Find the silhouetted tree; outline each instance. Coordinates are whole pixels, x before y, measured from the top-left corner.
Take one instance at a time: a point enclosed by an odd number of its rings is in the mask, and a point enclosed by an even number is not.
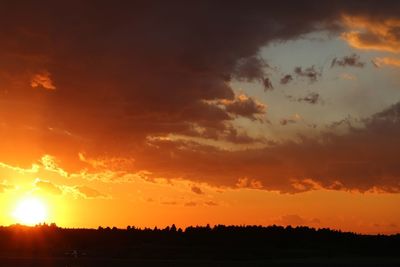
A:
[[[174,225],[176,224],[172,224],[171,228],[170,229],[171,232],[176,232],[177,230],[176,226]]]
[[[63,256],[67,252],[73,250],[79,251],[80,255],[84,254],[88,257],[124,257],[157,258],[161,259],[172,258],[179,258],[242,259],[261,259],[281,257],[289,258],[304,257],[330,257],[340,255],[352,255],[378,258],[383,257],[400,258],[400,235],[363,235],[327,229],[317,229],[306,227],[285,227],[273,225],[268,227],[256,226],[227,226],[223,225],[187,227],[185,230],[177,229],[175,225],[167,226],[164,230],[146,228],[142,229],[131,226],[121,229],[99,226],[97,230],[93,229],[65,229],[52,225],[42,224],[35,227],[16,225],[8,227],[0,227],[0,255],[29,256]]]

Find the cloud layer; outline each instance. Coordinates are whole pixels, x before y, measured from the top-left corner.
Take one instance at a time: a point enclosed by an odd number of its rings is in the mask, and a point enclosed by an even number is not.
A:
[[[20,4],[11,1],[5,2],[0,15],[0,74],[1,102],[0,138],[7,141],[0,148],[0,160],[26,165],[46,154],[53,155],[63,163],[63,168],[69,171],[78,171],[84,168],[92,170],[100,169],[79,157],[79,153],[87,153],[89,159],[134,159],[127,164],[106,160],[103,167],[115,172],[122,170],[136,172],[144,171],[155,177],[175,177],[207,182],[214,185],[233,186],[241,185],[254,188],[292,192],[310,190],[319,186],[340,189],[398,191],[398,164],[393,150],[399,146],[395,137],[398,130],[397,105],[366,120],[364,129],[351,129],[343,136],[326,133],[317,140],[304,137],[300,142],[271,143],[266,137],[253,138],[246,127],[239,127],[237,122],[259,124],[266,122],[267,104],[247,95],[233,91],[231,81],[260,83],[268,94],[274,87],[270,77],[271,67],[259,55],[260,48],[271,43],[297,39],[308,33],[322,30],[337,34],[345,32],[342,37],[355,47],[398,51],[398,18],[399,3],[390,1],[339,1],[327,5],[314,1],[292,1],[248,3],[229,3],[204,1],[188,4],[176,1],[154,5],[139,3],[112,4],[95,1],[70,1],[62,3],[45,2]],[[295,67],[293,75],[283,77],[280,83],[286,84],[296,77],[315,83],[321,75],[321,70],[312,67]],[[301,103],[316,104],[321,101],[319,93],[314,92],[294,100]],[[361,65],[352,58],[337,59],[334,65]],[[75,189],[88,197],[98,197],[102,194],[83,187]],[[230,150],[232,145],[257,144],[257,149],[246,147],[241,150]],[[42,181],[36,185],[56,193],[57,189]],[[216,141],[221,142],[217,147],[209,144]]]

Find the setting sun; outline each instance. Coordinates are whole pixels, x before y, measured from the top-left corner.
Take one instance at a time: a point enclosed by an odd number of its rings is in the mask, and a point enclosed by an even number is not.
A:
[[[13,213],[13,217],[18,221],[16,222],[26,225],[34,225],[45,222],[47,218],[47,209],[45,204],[40,200],[36,198],[31,197],[27,198],[21,200],[17,205]]]

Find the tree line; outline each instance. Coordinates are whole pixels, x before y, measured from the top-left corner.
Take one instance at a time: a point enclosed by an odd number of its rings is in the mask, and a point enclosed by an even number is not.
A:
[[[61,228],[53,224],[44,224],[31,227],[16,225],[5,227],[0,227],[0,256],[43,256],[66,257],[73,251],[83,257],[137,258],[166,259],[187,258],[230,259],[234,260],[241,259],[305,258],[310,257],[351,257],[358,256],[399,258],[400,244],[400,235],[366,235],[327,229],[317,229],[308,227],[258,226],[229,226],[223,225],[191,226],[184,229],[178,228],[174,225],[163,228],[138,228],[134,226],[129,226],[124,229],[113,227],[100,227],[96,229],[79,229]]]

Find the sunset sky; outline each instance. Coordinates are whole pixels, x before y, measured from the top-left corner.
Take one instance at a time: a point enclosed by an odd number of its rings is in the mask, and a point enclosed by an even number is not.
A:
[[[35,198],[46,207],[46,221],[65,227],[128,226],[155,227],[215,224],[304,225],[368,233],[394,233],[400,231],[400,1],[241,1],[148,1],[45,1],[1,1],[0,10],[0,225],[23,223],[14,216],[20,202],[28,198]]]

